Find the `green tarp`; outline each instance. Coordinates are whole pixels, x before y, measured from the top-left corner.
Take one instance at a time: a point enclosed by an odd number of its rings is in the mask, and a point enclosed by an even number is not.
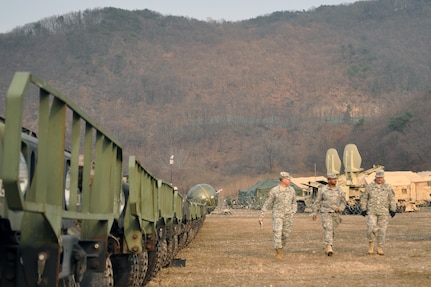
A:
[[[261,180],[251,187],[245,190],[240,190],[238,200],[239,204],[245,206],[255,209],[260,209],[266,199],[268,193],[274,186],[278,185],[280,181],[277,179],[264,179],[266,180]],[[293,183],[291,185],[295,190],[298,196],[302,194],[302,188],[301,188]]]

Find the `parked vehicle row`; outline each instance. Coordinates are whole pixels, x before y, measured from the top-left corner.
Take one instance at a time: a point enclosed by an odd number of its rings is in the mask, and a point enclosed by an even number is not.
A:
[[[30,73],[17,72],[14,77],[7,93],[5,117],[0,121],[0,255],[0,286],[145,286],[161,268],[169,265],[177,252],[190,243],[201,228],[208,210],[206,205],[183,196],[173,186],[154,176],[133,156],[124,161],[122,145],[69,99]],[[37,104],[30,113],[37,115],[35,133],[23,127],[23,119],[26,115],[24,100]]]

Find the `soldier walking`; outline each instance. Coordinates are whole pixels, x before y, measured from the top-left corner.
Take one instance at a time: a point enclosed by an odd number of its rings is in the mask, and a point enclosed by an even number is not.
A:
[[[341,188],[337,186],[337,174],[327,174],[328,185],[325,186],[319,191],[312,208],[313,212],[312,217],[315,222],[317,218],[317,212],[321,213],[322,226],[324,230],[324,239],[326,248],[326,252],[328,256],[333,256],[333,246],[334,236],[335,230],[341,221],[340,215],[344,210],[346,206],[345,192]]]
[[[389,216],[394,217],[396,213],[396,203],[394,197],[394,192],[392,188],[389,184],[385,183],[383,170],[377,170],[376,173],[375,180],[367,186],[360,199],[360,203],[362,212],[361,213],[364,217],[368,214],[367,227],[367,236],[369,243],[369,247],[368,254],[374,254],[375,243],[377,240],[377,254],[384,255],[383,247],[385,242],[386,232],[389,220]]]
[[[261,213],[258,221],[263,224],[265,212],[272,207],[272,227],[274,235],[274,247],[276,251],[276,258],[279,259],[283,258],[283,248],[285,247],[288,237],[291,232],[293,225],[293,216],[297,210],[296,196],[294,188],[291,185],[291,175],[287,172],[281,172],[279,177],[280,183],[271,189],[266,200],[261,209]]]

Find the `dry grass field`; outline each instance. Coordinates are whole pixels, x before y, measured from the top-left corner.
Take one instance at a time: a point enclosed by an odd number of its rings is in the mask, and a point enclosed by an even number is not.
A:
[[[308,213],[302,213],[295,216],[293,229],[282,260],[276,260],[272,240],[271,219],[267,218],[261,230],[257,219],[259,211],[247,210],[230,210],[232,214],[226,214],[217,209],[213,214],[208,215],[202,228],[191,244],[178,253],[176,257],[187,260],[185,267],[164,267],[159,273],[147,286],[153,287],[180,286],[254,286],[258,287],[299,286],[350,286],[354,287],[369,286],[431,286],[431,209],[424,208],[420,212],[397,214],[389,223],[384,256],[374,255],[367,255],[368,244],[366,238],[366,220],[363,216],[342,215],[343,222],[336,231],[333,256],[329,257],[324,253],[323,233],[320,218],[314,223]]]

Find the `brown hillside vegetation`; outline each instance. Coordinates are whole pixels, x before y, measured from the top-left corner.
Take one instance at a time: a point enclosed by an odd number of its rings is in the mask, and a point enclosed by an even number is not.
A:
[[[239,22],[205,22],[183,17],[165,16],[150,10],[132,11],[110,8],[73,12],[40,20],[0,35],[0,94],[5,94],[15,71],[30,71],[66,95],[71,97],[103,127],[107,128],[124,146],[125,155],[135,155],[156,177],[168,180],[172,171],[174,183],[184,192],[197,183],[205,182],[232,194],[262,178],[276,176],[280,169],[297,175],[325,174],[324,156],[327,149],[334,147],[340,154],[347,143],[356,143],[362,156],[364,169],[380,163],[390,170],[429,170],[431,163],[426,151],[431,150],[430,118],[431,17],[431,3],[425,0],[401,1],[380,0],[358,2],[352,5],[326,6],[303,12],[280,12]],[[35,127],[31,108],[25,116],[27,128]],[[4,111],[4,97],[0,97],[0,116]],[[175,165],[169,166],[169,155],[175,155]],[[238,187],[243,180],[249,181],[247,185]]]
[[[269,219],[260,231],[257,220],[258,212],[249,210],[231,210],[232,215],[222,214],[221,210],[208,216],[202,228],[191,244],[176,256],[185,260],[185,267],[173,267],[165,268],[147,285],[151,287],[184,286],[229,286],[278,287],[305,286],[356,286],[360,287],[377,286],[428,286],[431,278],[431,238],[429,232],[431,228],[431,211],[423,208],[421,212],[397,214],[389,223],[384,256],[374,255],[367,255],[366,220],[363,216],[343,216],[343,221],[336,231],[334,255],[330,258],[324,253],[323,238],[323,231],[320,220],[313,222],[309,214],[302,213],[295,216],[293,230],[282,260],[276,260],[272,244],[272,233]]]

